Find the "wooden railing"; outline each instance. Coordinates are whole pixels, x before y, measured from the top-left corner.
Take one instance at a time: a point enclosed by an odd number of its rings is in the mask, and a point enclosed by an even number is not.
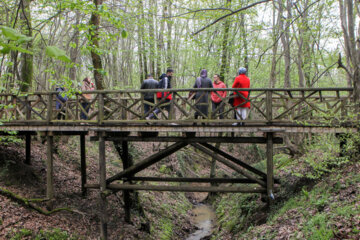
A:
[[[164,123],[191,124],[198,123],[206,123],[229,124],[237,122],[242,122],[254,124],[261,124],[274,125],[278,124],[307,125],[311,124],[315,125],[336,126],[357,123],[352,98],[353,88],[312,88],[282,89],[236,89],[250,92],[250,98],[244,100],[250,102],[251,106],[249,115],[246,120],[236,120],[234,108],[228,100],[237,96],[231,95],[235,89],[220,89],[227,92],[227,96],[222,99],[223,111],[219,112],[217,108],[213,112],[210,91],[219,91],[214,89],[191,89],[145,90],[94,91],[80,93],[70,97],[65,103],[61,103],[59,109],[55,108],[57,92],[41,92],[24,95],[0,94],[0,122],[4,124],[15,123],[38,124],[79,124],[83,122],[99,125],[134,124],[142,124],[154,122],[159,124]],[[189,93],[197,90],[204,96],[208,94],[208,101],[200,104],[198,99],[188,99]],[[156,92],[171,92],[172,100],[168,101],[156,99]],[[146,116],[157,108],[161,110],[155,119],[147,120]],[[152,92],[156,101],[152,103],[145,100],[143,95],[148,92]],[[208,110],[208,114],[203,114],[197,107],[203,104]],[[84,100],[89,102],[89,113],[82,106]],[[152,107],[148,113],[144,113],[144,104],[148,104]],[[82,94],[92,93],[92,99],[89,101]],[[85,120],[80,118],[82,112],[89,119]],[[195,120],[194,116],[196,112],[201,118]],[[164,110],[167,105],[170,111]],[[218,118],[222,115],[223,119]]]

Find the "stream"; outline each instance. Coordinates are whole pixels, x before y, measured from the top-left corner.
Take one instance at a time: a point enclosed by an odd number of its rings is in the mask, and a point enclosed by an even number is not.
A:
[[[197,228],[198,229],[194,233],[190,234],[186,240],[200,240],[204,238],[205,237],[211,236],[213,228],[216,223],[216,215],[214,211],[211,207],[212,206],[201,204],[197,204],[199,205],[195,205],[192,211],[193,213],[192,217],[192,221]]]

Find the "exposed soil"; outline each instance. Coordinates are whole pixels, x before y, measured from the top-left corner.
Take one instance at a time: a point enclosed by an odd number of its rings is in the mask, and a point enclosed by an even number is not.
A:
[[[98,202],[99,195],[97,190],[88,191],[88,195],[84,199],[81,195],[80,160],[78,138],[72,137],[67,140],[58,142],[57,154],[54,154],[54,181],[55,197],[54,208],[69,207],[73,212],[63,211],[46,216],[19,204],[4,196],[0,195],[0,239],[4,239],[13,231],[17,231],[24,228],[31,229],[34,233],[48,229],[59,228],[74,236],[81,236],[87,239],[98,239],[99,235]],[[46,143],[42,145],[41,141],[32,141],[32,150],[31,167],[23,164],[25,157],[24,143],[4,145],[0,146],[0,186],[26,198],[45,198],[46,192]],[[137,212],[132,212],[132,224],[125,223],[123,219],[124,214],[123,207],[122,193],[120,192],[115,195],[108,197],[109,231],[109,239],[152,239],[148,232],[150,227],[144,227],[144,221]],[[88,183],[97,183],[98,173],[97,150],[96,143],[87,141],[87,165]],[[122,163],[116,155],[111,143],[107,143],[106,148],[107,158],[107,174],[112,174],[122,169]],[[160,204],[165,203],[171,205],[177,205],[177,198],[172,193],[152,193],[151,201]],[[188,220],[179,215],[178,222],[181,226],[174,229],[174,235],[181,239],[190,232],[192,228]],[[147,199],[139,197],[145,202],[143,206],[150,224],[156,223],[157,219],[150,203],[145,205]],[[140,151],[134,154],[152,153],[155,149],[153,144],[143,144]],[[149,175],[157,171],[157,167],[153,166],[147,170]],[[170,211],[166,214],[177,218],[176,213]],[[45,209],[45,204],[39,203],[37,205]]]

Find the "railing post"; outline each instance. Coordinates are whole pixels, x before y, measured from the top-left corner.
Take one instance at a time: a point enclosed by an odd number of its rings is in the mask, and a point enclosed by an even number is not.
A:
[[[171,100],[170,101],[170,108],[169,117],[169,121],[170,119],[174,119],[176,118],[175,113],[174,101],[176,101],[176,95],[174,91],[172,94],[172,96],[173,96]]]
[[[211,96],[211,92],[212,91],[208,92],[208,119],[212,119],[212,105]]]
[[[145,102],[144,97],[144,93],[140,93],[141,98],[140,102],[141,100],[141,116],[144,116],[140,119],[145,119],[146,115],[145,117],[145,107],[144,104],[145,104],[144,100]]]
[[[271,124],[272,120],[272,91],[270,90],[266,90],[266,112],[267,120],[267,124]]]
[[[47,119],[48,125],[51,122],[53,113],[53,102],[52,104],[53,100],[53,96],[52,93],[49,93],[48,98],[47,111],[48,109]]]
[[[101,125],[103,124],[104,118],[104,98],[103,93],[99,93],[98,98],[99,98],[98,109],[99,109],[98,114],[98,124]]]

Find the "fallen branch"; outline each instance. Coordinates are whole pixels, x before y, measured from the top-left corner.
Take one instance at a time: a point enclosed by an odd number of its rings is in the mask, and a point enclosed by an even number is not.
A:
[[[0,187],[0,194],[13,200],[14,200],[19,203],[26,207],[33,209],[42,214],[48,216],[54,213],[62,211],[67,211],[73,213],[77,213],[81,214],[80,212],[72,210],[69,208],[59,208],[49,211],[45,210],[40,207],[39,207],[32,203],[35,202],[40,202],[49,201],[49,199],[27,199],[6,189]]]

